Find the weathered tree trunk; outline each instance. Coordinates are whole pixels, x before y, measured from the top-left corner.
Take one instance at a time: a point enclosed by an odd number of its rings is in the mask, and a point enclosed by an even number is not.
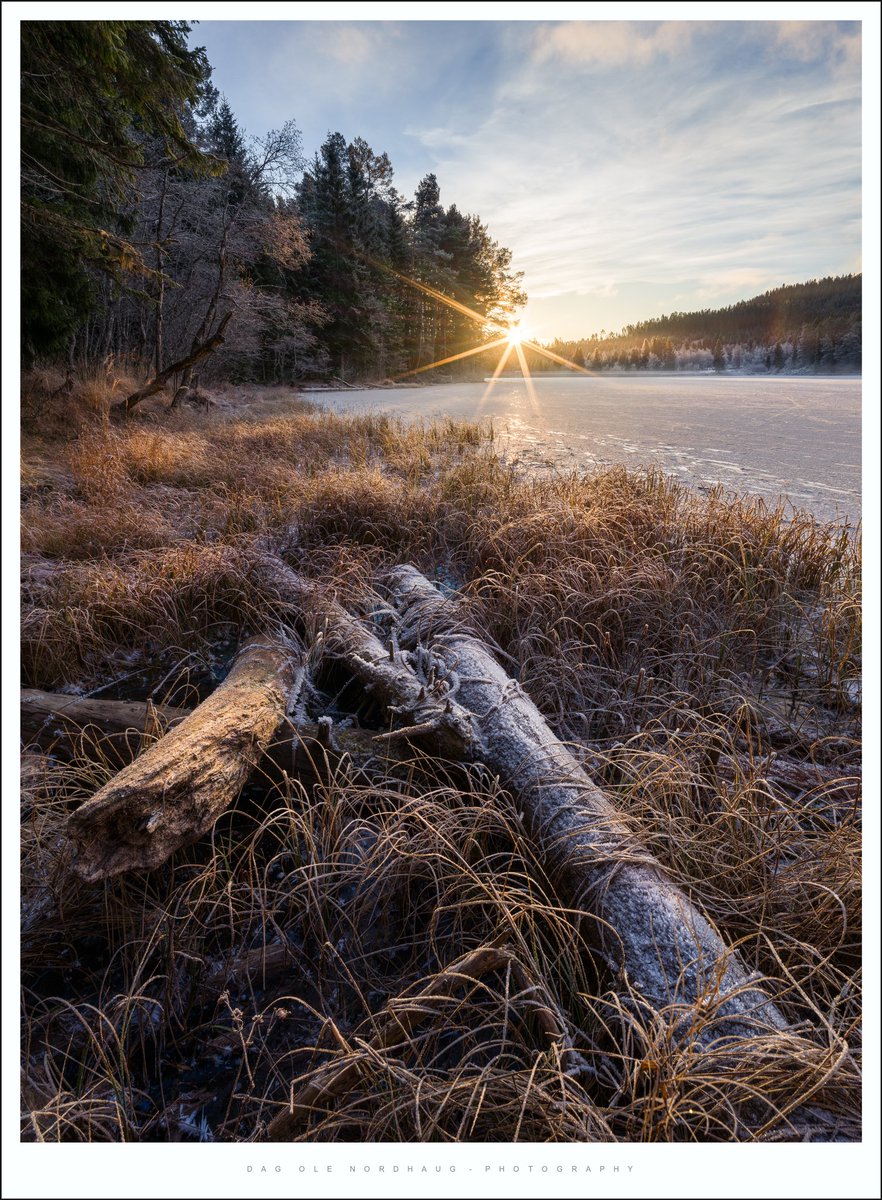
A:
[[[264,586],[277,592],[282,600],[307,619],[314,629],[314,641],[332,657],[341,660],[362,683],[367,691],[394,715],[407,721],[406,726],[382,735],[389,741],[399,738],[430,736],[435,747],[456,757],[466,757],[473,746],[470,716],[449,701],[433,679],[423,683],[411,671],[405,658],[393,643],[386,645],[328,594],[326,590],[299,575],[279,559],[268,556],[262,560],[254,576]]]
[[[73,869],[86,881],[95,881],[127,870],[155,868],[176,850],[203,835],[237,796],[249,773],[285,716],[294,684],[303,677],[290,647],[252,642],[243,647],[228,677],[207,700],[78,808],[68,820],[68,832],[79,850]]]
[[[444,754],[483,761],[519,799],[528,825],[567,905],[597,917],[599,939],[608,957],[651,1012],[670,1011],[672,1024],[692,1028],[697,1005],[703,1013],[703,1040],[783,1030],[788,1026],[780,1011],[757,986],[754,976],[701,912],[649,854],[610,801],[555,736],[535,706],[478,639],[462,631],[456,609],[414,568],[398,568],[390,577],[400,616],[396,629],[400,650],[393,641],[387,646],[322,591],[273,558],[261,564],[265,581],[301,611],[311,612],[326,650],[345,664],[406,725],[389,736],[429,737]]]
[[[172,376],[193,367],[220,347],[225,342],[224,331],[233,314],[229,311],[221,320],[213,335],[205,341],[194,346],[190,354],[161,370],[147,383],[115,407],[123,409],[128,414],[138,403],[161,390]]]
[[[77,732],[92,726],[102,733],[115,734],[133,731],[141,734],[151,728],[163,733],[189,715],[192,709],[142,702],[120,701],[85,698],[73,695],[50,693],[36,689],[23,689],[21,693],[21,727],[25,740],[43,741],[55,731],[70,726]]]
[[[164,354],[163,344],[164,326],[164,298],[166,277],[163,268],[163,225],[165,204],[169,179],[169,170],[167,166],[163,173],[156,227],[155,250],[155,267],[157,282],[154,347],[155,370],[157,374],[161,371]]]
[[[188,715],[191,710],[146,702],[115,701],[49,693],[34,689],[23,689],[21,693],[21,744],[37,746],[56,757],[71,760],[83,756],[103,761],[121,770],[139,754],[144,743],[164,734]]]
[[[430,647],[434,669],[443,671],[458,703],[473,715],[479,756],[519,800],[528,826],[560,888],[564,904],[597,917],[600,940],[609,958],[651,1011],[669,1010],[674,1025],[692,1026],[697,1005],[706,1013],[703,1041],[727,1034],[745,1035],[786,1029],[786,1022],[776,1006],[760,990],[739,955],[728,947],[709,921],[644,848],[609,798],[592,782],[566,747],[557,739],[534,704],[477,638],[463,631],[456,609],[414,568],[403,567],[391,573],[393,600],[401,613],[397,629],[400,645],[413,649]]]
[[[240,990],[251,984],[263,988],[280,978],[291,975],[294,969],[293,964],[295,960],[290,947],[284,943],[276,943],[246,951],[237,958],[217,963],[199,979],[194,991],[194,999],[200,1003],[209,1003],[215,1000],[230,983]]]

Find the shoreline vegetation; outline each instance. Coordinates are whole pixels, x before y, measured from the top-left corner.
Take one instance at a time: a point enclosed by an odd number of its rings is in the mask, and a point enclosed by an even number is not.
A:
[[[508,364],[628,373],[658,369],[823,373],[861,363],[860,275],[791,284],[722,310],[675,314],[614,333],[540,347],[516,321],[527,299],[510,253],[425,174],[411,199],[397,191],[389,154],[335,131],[307,158],[296,122],[250,137],[211,80],[211,66],[183,21],[26,21],[21,24],[22,268],[21,522],[21,1139],[30,1142],[853,1142],[861,1139],[861,546],[856,528],[715,487],[696,493],[656,470],[537,471],[504,461],[492,423],[401,421],[381,412],[334,414],[295,390],[307,380],[351,388],[486,376]]]
[[[717,372],[713,369],[679,370],[648,369],[636,375],[620,368],[602,372],[589,370],[576,376],[572,371],[544,371],[531,377],[537,382],[543,379],[578,378],[628,379],[639,378],[702,378],[706,377],[747,378],[834,378],[839,377],[851,379],[861,378],[861,369],[824,371],[786,370],[771,373],[748,370]],[[517,382],[523,379],[522,372],[505,372],[467,380],[461,377],[444,376],[440,371],[437,377],[403,380],[383,380],[369,379],[346,382],[304,381],[296,386],[300,393],[355,390],[385,390],[428,387],[463,382],[489,382],[491,378],[498,382]]]
[[[23,1139],[91,1141],[608,1141],[855,1140],[860,1138],[860,546],[847,530],[717,491],[700,496],[657,473],[613,469],[536,480],[499,461],[490,428],[452,421],[410,427],[385,415],[335,416],[284,389],[226,388],[204,412],[154,396],[122,424],[110,419],[111,401],[131,382],[95,379],[52,401],[61,373],[27,381],[22,456],[23,618]],[[463,753],[447,725],[488,709],[469,677],[460,630],[478,638],[506,682],[531,707],[546,753],[566,754],[565,788],[584,772],[614,818],[619,889],[572,893],[573,867],[561,862],[531,805],[531,786],[498,752],[500,733],[481,726],[484,751]],[[662,1003],[649,977],[620,966],[618,936],[641,963],[618,895],[637,863],[694,908],[690,937],[708,920],[750,981],[732,988],[707,960],[696,974],[667,966]],[[239,653],[250,638],[257,654],[293,655],[297,687],[253,743],[211,739],[245,684],[263,687]],[[411,563],[455,606],[429,639],[401,607],[390,570]],[[174,735],[188,746],[199,712],[204,809],[167,807],[144,791],[148,768],[169,798],[190,755],[162,749]],[[127,865],[102,878],[102,840],[110,836]],[[147,870],[133,864],[161,836],[168,845]],[[732,1023],[736,995],[748,996],[748,1027]],[[222,797],[215,767],[235,765]]]
[[[649,368],[634,372],[622,367],[602,371],[589,368],[577,374],[570,370],[544,370],[532,375],[533,380],[592,378],[612,379],[657,378],[769,378],[830,378],[861,379],[861,367],[830,369],[783,368],[777,371],[738,369],[718,371],[713,368],[677,369]],[[475,378],[447,375],[440,369],[431,375],[401,379],[381,379],[371,378],[351,381],[317,380],[303,380],[297,384],[297,391],[302,394],[359,390],[399,390],[407,388],[427,388],[458,383],[488,382],[492,379],[499,383],[523,381],[523,373],[505,371]]]

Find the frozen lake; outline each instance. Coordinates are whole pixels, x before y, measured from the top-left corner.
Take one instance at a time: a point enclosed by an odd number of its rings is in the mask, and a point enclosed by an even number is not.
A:
[[[705,488],[720,483],[735,491],[757,493],[774,502],[780,495],[824,520],[847,518],[856,523],[861,515],[861,378],[851,377],[623,375],[613,376],[535,378],[533,397],[521,379],[501,379],[487,395],[487,383],[469,382],[423,387],[321,393],[311,398],[336,411],[380,410],[411,419],[448,415],[466,420],[493,420],[501,453],[535,471],[589,467],[596,463],[654,464],[694,487]]]

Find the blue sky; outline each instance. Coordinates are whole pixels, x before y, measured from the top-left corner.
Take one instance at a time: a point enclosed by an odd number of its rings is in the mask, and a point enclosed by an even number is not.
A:
[[[330,130],[362,137],[393,160],[398,189],[409,196],[424,173],[437,173],[444,203],[481,215],[495,238],[511,248],[531,299],[524,319],[539,338],[580,336],[668,312],[726,304],[778,284],[861,269],[861,129],[860,24],[856,22],[384,21],[205,21],[195,26],[190,40],[206,46],[218,86],[249,133],[259,134],[293,116],[310,156]]]

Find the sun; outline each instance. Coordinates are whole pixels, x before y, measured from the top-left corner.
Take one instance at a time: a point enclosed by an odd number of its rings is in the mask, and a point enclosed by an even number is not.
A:
[[[572,362],[533,340],[534,331],[521,323],[506,324],[503,319],[492,319],[434,288],[364,254],[356,252],[363,259],[379,269],[387,271],[403,282],[451,309],[469,318],[482,327],[484,337],[494,333],[500,335],[489,341],[482,340],[472,347],[396,374],[393,378],[397,381],[478,355],[484,355],[496,348],[500,348],[500,357],[481,402],[481,406],[514,352],[535,409],[536,396],[525,350],[586,376],[592,373],[584,367]]]

